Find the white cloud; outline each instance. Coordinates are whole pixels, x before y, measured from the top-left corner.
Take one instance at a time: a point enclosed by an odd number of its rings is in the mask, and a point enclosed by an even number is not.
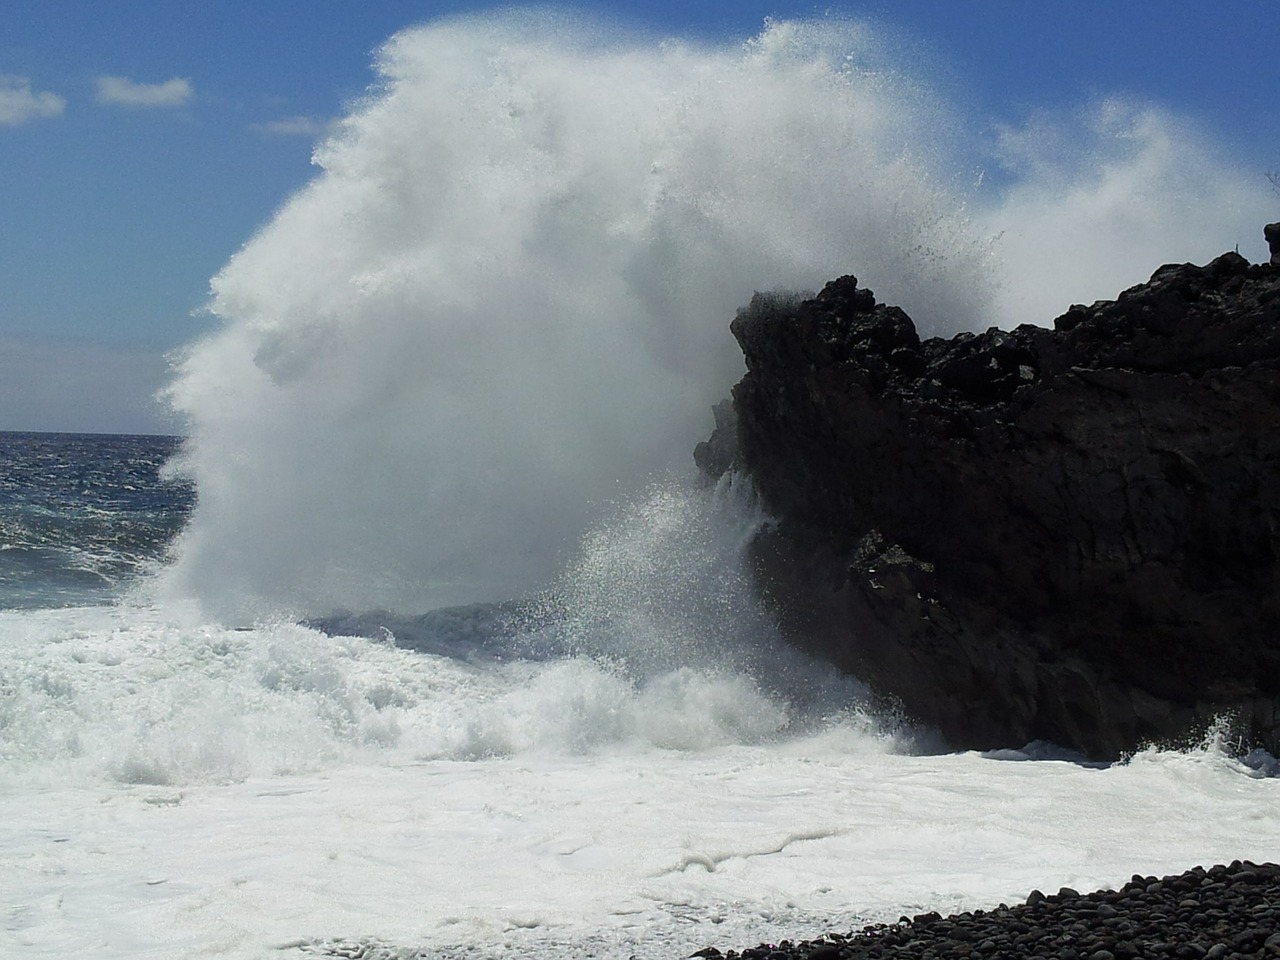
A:
[[[184,78],[175,78],[156,84],[139,83],[124,77],[110,76],[99,76],[97,80],[97,101],[102,104],[136,107],[169,107],[180,106],[189,100],[195,91],[191,81]]]
[[[327,133],[331,125],[331,121],[311,117],[295,116],[253,125],[253,129],[263,133],[275,136],[301,136],[317,138]]]
[[[65,99],[51,92],[37,92],[32,90],[30,80],[24,77],[0,75],[0,126],[16,126],[33,118],[58,116],[64,111]]]

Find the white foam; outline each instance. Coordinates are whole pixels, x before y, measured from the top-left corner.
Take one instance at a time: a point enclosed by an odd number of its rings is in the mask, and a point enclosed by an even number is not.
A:
[[[396,648],[394,632],[372,614],[360,625],[374,640],[279,621],[237,630],[155,606],[86,611],[87,630],[69,613],[5,614],[0,629],[13,660],[0,668],[7,690],[0,746],[13,763],[8,771],[26,782],[109,782],[176,786],[318,771],[347,763],[400,763],[418,759],[593,753],[602,750],[698,749],[794,736],[857,708],[866,690],[787,647],[750,589],[741,548],[761,520],[750,500],[727,479],[716,490],[671,479],[598,525],[551,593],[503,614],[481,608],[417,623],[419,631],[437,630],[439,642],[416,653]]]
[[[299,649],[278,657],[292,693],[263,694],[310,705],[276,726],[257,726],[273,709],[245,715],[240,739],[286,740],[293,772],[226,777],[221,760],[191,779],[193,751],[158,751],[170,783],[127,783],[63,766],[61,777],[32,777],[33,759],[7,767],[0,793],[0,949],[6,956],[112,958],[305,956],[322,949],[383,944],[389,956],[490,956],[683,955],[712,942],[724,948],[851,928],[916,912],[990,907],[1031,890],[1120,884],[1133,872],[1163,874],[1201,863],[1273,857],[1280,839],[1276,779],[1256,779],[1212,745],[1184,754],[1148,751],[1128,765],[1096,770],[1063,761],[1002,763],[972,754],[909,757],[847,723],[781,742],[695,743],[624,744],[611,733],[608,707],[629,688],[572,660],[488,687],[451,678],[410,677],[393,648],[372,652],[321,644],[317,657],[304,663]],[[471,750],[472,758],[417,760],[378,739],[362,741],[344,718],[314,707],[316,692],[344,689],[352,702],[364,667],[373,662],[399,692],[453,689],[452,708],[487,702],[511,719],[500,750]],[[101,723],[111,728],[139,695],[106,674],[163,674],[121,638],[136,631],[166,665],[155,622],[126,611],[68,611],[51,631],[90,656],[80,663],[103,687],[93,705],[121,702]],[[563,734],[560,748],[520,751],[512,742],[538,723],[574,725],[578,732],[604,730],[600,743]],[[192,703],[209,704],[226,689],[227,670],[205,668],[185,689]],[[266,630],[241,636],[243,665],[292,638]],[[331,752],[341,742],[344,756],[298,760],[303,725]],[[3,636],[49,628],[40,616],[5,616]],[[188,721],[187,738],[226,743],[224,733]],[[422,734],[404,717],[428,718],[402,703],[401,742]],[[658,688],[663,708],[680,698]]]
[[[8,905],[0,952],[24,956],[247,958],[367,951],[370,956],[580,956],[645,952],[680,955],[712,942],[727,947],[846,929],[912,912],[967,910],[1065,884],[1081,889],[1202,863],[1274,856],[1280,824],[1272,815],[1278,782],[1226,756],[1220,735],[1185,753],[1145,750],[1125,766],[1102,769],[1056,759],[1004,764],[975,754],[904,754],[914,741],[859,708],[860,687],[778,646],[723,552],[757,519],[729,489],[660,486],[589,535],[572,577],[521,622],[478,609],[422,622],[443,627],[456,654],[411,653],[380,630],[377,639],[335,636],[287,622],[240,630],[202,623],[179,611],[136,607],[0,613],[0,758],[0,901]],[[691,609],[721,613],[720,633],[663,602],[705,591]],[[1061,756],[1037,745],[1000,756]],[[734,647],[732,623],[749,628]]]

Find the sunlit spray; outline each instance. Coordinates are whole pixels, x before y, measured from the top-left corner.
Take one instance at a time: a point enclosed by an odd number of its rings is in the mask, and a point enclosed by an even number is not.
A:
[[[214,280],[212,307],[223,329],[187,354],[170,397],[193,425],[185,466],[198,481],[199,503],[169,580],[220,613],[239,617],[380,606],[411,609],[514,595],[544,582],[603,502],[644,486],[655,473],[686,463],[742,365],[727,324],[756,288],[812,289],[852,269],[879,293],[904,305],[929,332],[975,326],[989,302],[990,244],[975,232],[918,149],[931,125],[928,99],[880,68],[871,38],[853,25],[770,24],[756,40],[724,49],[610,39],[584,26],[518,17],[440,24],[399,34],[378,55],[379,84],[315,153],[321,176],[287,203]]]
[[[903,306],[926,335],[1025,322],[1047,324],[1073,300],[1113,295],[1167,260],[1206,259],[1259,232],[1247,224],[1254,194],[1189,125],[1157,109],[1107,102],[1070,117],[1038,118],[984,146],[950,106],[912,78],[866,28],[846,22],[770,23],[755,40],[716,48],[630,36],[553,15],[516,13],[438,23],[396,35],[377,55],[378,82],[314,154],[320,172],[215,277],[210,307],[222,327],[186,353],[168,397],[192,427],[183,468],[197,481],[200,503],[162,586],[201,599],[210,612],[236,619],[382,607],[408,612],[535,591],[553,577],[602,506],[644,489],[654,476],[684,465],[711,425],[710,410],[742,372],[727,323],[757,289],[810,290],[850,272],[885,301]],[[985,165],[1001,173],[998,187],[979,187]]]

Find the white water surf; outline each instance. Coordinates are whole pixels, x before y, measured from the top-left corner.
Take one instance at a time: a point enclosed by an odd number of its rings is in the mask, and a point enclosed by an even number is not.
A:
[[[1280,850],[1279,779],[1260,779],[1213,745],[1184,752],[1146,752],[1122,766],[1096,770],[1063,761],[1004,762],[976,755],[909,755],[865,718],[835,718],[792,736],[778,726],[787,708],[742,680],[682,670],[648,684],[629,683],[594,661],[470,665],[284,625],[245,631],[192,629],[139,609],[5,613],[0,628],[26,666],[5,726],[23,733],[24,756],[7,740],[0,792],[0,950],[11,957],[291,957],[328,946],[377,942],[439,956],[681,956],[713,942],[725,948],[846,929],[907,914],[987,907],[1064,884],[1083,890],[1234,858],[1275,859]]]
[[[712,943],[727,947],[841,931],[911,913],[991,907],[1037,888],[1117,886],[1133,874],[1174,873],[1196,863],[1275,859],[1280,850],[1279,780],[1260,777],[1213,742],[1181,751],[1150,750],[1107,770],[1053,758],[1008,762],[1026,753],[946,754],[926,735],[866,711],[862,687],[780,646],[733,562],[735,540],[750,530],[751,513],[723,491],[683,495],[664,486],[588,540],[562,591],[548,597],[529,626],[515,628],[482,607],[416,623],[418,651],[402,649],[389,629],[375,639],[327,634],[291,622],[236,629],[184,618],[175,610],[132,606],[0,613],[6,655],[0,674],[0,900],[7,910],[0,943],[7,956],[294,958],[379,948],[369,956],[680,956]],[[663,604],[682,595],[701,598],[686,606]]]

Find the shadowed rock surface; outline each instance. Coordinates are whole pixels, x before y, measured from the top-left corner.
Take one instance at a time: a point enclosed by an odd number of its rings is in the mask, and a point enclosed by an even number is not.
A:
[[[1169,265],[1113,301],[1073,307],[1049,329],[1030,326],[921,341],[909,317],[844,276],[810,300],[758,294],[731,324],[749,368],[695,459],[711,475],[733,467],[749,474],[778,524],[754,543],[757,577],[792,639],[866,681],[962,749],[1002,746],[1043,739],[1109,759],[1147,742],[1178,739],[1229,710],[1252,741],[1276,749],[1280,726],[1280,269],[1227,253],[1206,266]]]

